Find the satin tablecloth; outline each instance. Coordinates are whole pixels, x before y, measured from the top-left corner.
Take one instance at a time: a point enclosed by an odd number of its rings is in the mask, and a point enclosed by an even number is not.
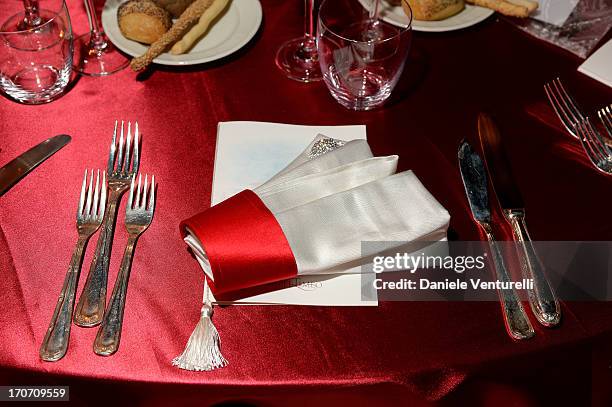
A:
[[[537,240],[609,240],[612,236],[610,209],[612,179],[592,169],[578,143],[564,133],[546,103],[541,85],[559,74],[589,111],[611,102],[612,91],[575,71],[580,59],[523,34],[495,16],[477,26],[456,32],[433,34],[415,33],[409,64],[387,108],[367,113],[348,112],[332,100],[323,84],[301,84],[284,78],[274,66],[274,54],[281,43],[300,34],[302,13],[299,1],[263,0],[264,22],[256,38],[240,52],[219,62],[187,68],[159,67],[140,77],[128,70],[106,78],[80,78],[66,95],[45,106],[25,106],[0,98],[0,160],[2,164],[43,139],[62,132],[73,136],[72,142],[0,198],[0,383],[5,384],[70,384],[72,401],[156,404],[187,403],[206,405],[224,402],[274,406],[349,403],[355,405],[456,405],[462,402],[531,405],[556,402],[582,406],[592,395],[594,402],[609,402],[611,349],[606,337],[612,330],[612,307],[608,304],[563,304],[563,326],[554,330],[538,329],[535,339],[515,344],[504,332],[498,303],[382,303],[376,308],[340,308],[276,306],[236,306],[218,310],[215,319],[230,366],[210,373],[181,372],[169,363],[182,350],[198,318],[203,273],[179,237],[178,222],[205,208],[209,204],[217,122],[233,120],[252,120],[324,125],[365,124],[375,155],[400,154],[400,170],[411,169],[451,214],[450,239],[474,240],[480,237],[469,213],[457,166],[457,146],[462,137],[475,140],[476,114],[485,109],[498,120],[526,203],[531,236]],[[40,362],[37,352],[52,313],[76,239],[75,210],[84,168],[105,168],[114,119],[139,120],[143,140],[141,172],[155,174],[159,184],[155,220],[136,248],[128,295],[121,349],[109,359],[96,356],[91,349],[96,330],[73,327],[68,355],[56,364]],[[117,225],[109,279],[109,293],[115,279],[126,238],[123,224],[124,200]],[[86,17],[80,2],[69,2],[76,34],[86,31]],[[96,241],[94,236],[84,261],[82,286]]]

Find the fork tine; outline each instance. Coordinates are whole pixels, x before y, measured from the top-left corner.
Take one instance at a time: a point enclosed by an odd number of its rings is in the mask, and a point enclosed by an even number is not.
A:
[[[612,105],[603,108],[598,111],[598,115],[604,126],[605,127],[609,137],[612,138],[612,111],[611,107]]]
[[[585,119],[577,105],[573,99],[565,89],[560,79],[556,77],[556,83],[560,89],[561,93],[565,100],[572,114],[576,119],[574,123],[578,122],[579,120],[583,120]]]
[[[113,137],[112,142],[110,148],[109,157],[107,167],[107,172],[112,173],[114,168],[114,164],[116,149],[116,139],[118,122],[116,119],[113,133]]]
[[[123,171],[126,175],[129,171],[130,157],[131,135],[131,122],[128,121],[127,135],[126,142],[125,154],[123,166]]]
[[[94,170],[91,170],[90,173],[89,188],[88,186],[87,198],[85,206],[85,212],[84,214],[86,218],[89,218],[91,214],[92,199],[93,187],[93,180]]]
[[[87,170],[86,168],[82,184],[81,192],[80,194],[78,211],[77,216],[81,216],[83,212],[84,202],[85,202],[86,190]]]
[[[140,161],[139,152],[139,130],[138,123],[136,120],[135,125],[135,135],[134,139],[133,156],[133,160],[131,172],[135,174],[138,172],[139,168],[139,159]]]
[[[593,150],[588,137],[586,134],[585,123],[581,122],[576,125],[576,129],[579,140],[580,140],[584,150],[591,162],[595,165],[597,165],[598,159],[595,151]]]
[[[105,173],[103,170],[103,174],[101,186],[101,196],[99,210],[99,219],[101,220],[104,216],[106,204],[106,199],[107,189]]]
[[[152,212],[154,208],[155,200],[155,179],[154,175],[152,175],[151,186],[148,211]]]
[[[131,179],[130,192],[128,197],[127,210],[133,209],[132,208],[134,191],[134,187],[135,175],[133,175]]]
[[[116,163],[116,172],[119,173],[122,171],[123,166],[124,144],[124,122],[123,119],[121,122],[121,126],[119,142],[119,146],[118,157]]]
[[[142,200],[140,206],[141,209],[146,209],[147,199],[148,179],[148,175],[145,175],[145,178],[143,192]]]
[[[546,83],[544,89],[549,101],[555,112],[557,116],[563,125],[570,133],[575,134],[573,127],[574,127],[575,123],[573,123],[568,114],[565,110],[562,103],[560,101],[560,95],[558,95],[557,91],[552,87],[551,83]]]
[[[93,218],[97,218],[98,214],[99,192],[99,176],[100,174],[99,169],[97,171],[95,187],[94,193],[93,208],[92,216]]]
[[[581,120],[574,115],[565,99],[564,98],[562,92],[559,87],[560,80],[556,79],[552,83],[551,89],[553,90],[553,96],[561,113],[564,118],[564,123],[566,127],[571,128],[578,122]]]
[[[593,145],[597,150],[602,159],[605,159],[611,155],[608,150],[600,136],[598,131],[592,126],[590,119],[586,118],[587,129],[587,133],[590,137],[590,141],[591,141]]]
[[[134,207],[137,208],[140,206],[141,189],[142,174],[139,174],[135,200]]]

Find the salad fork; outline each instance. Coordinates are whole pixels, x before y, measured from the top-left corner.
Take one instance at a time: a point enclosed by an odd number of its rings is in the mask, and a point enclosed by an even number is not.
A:
[[[78,238],[55,310],[39,352],[41,359],[47,361],[56,361],[62,358],[66,353],[68,346],[75,297],[81,265],[85,248],[90,237],[99,228],[104,215],[106,200],[105,172],[102,173],[102,181],[100,186],[100,174],[99,169],[96,177],[95,190],[93,190],[93,171],[92,169],[88,188],[87,185],[87,171],[86,169],[81,190],[77,216],[77,224]]]
[[[591,123],[589,118],[587,118],[575,125],[575,130],[589,159],[599,171],[609,174],[612,174],[612,151],[604,142],[601,136]]]
[[[129,188],[131,179],[138,173],[139,163],[139,136],[138,125],[136,121],[133,142],[131,132],[131,121],[127,126],[127,136],[124,143],[124,121],[121,122],[120,136],[118,146],[116,142],[118,122],[116,120],[108,161],[108,180],[109,196],[103,222],[103,226],[100,234],[84,288],[79,299],[74,317],[75,324],[84,327],[90,327],[98,325],[102,320],[105,308],[108,273],[114,230],[119,203],[122,195]],[[130,154],[132,145],[132,154]]]
[[[150,225],[154,214],[155,198],[155,177],[151,178],[150,191],[148,184],[148,176],[145,176],[144,187],[141,182],[142,178],[140,174],[136,189],[136,193],[134,197],[134,178],[132,179],[128,201],[126,209],[125,225],[129,235],[117,279],[114,286],[112,295],[101,326],[98,331],[94,344],[94,353],[103,356],[110,356],[118,350],[121,335],[127,290],[133,255],[138,238]]]

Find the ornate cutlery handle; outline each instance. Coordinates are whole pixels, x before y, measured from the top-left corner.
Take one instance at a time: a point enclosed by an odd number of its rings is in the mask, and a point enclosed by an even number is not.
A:
[[[527,279],[532,279],[533,283],[533,289],[528,291],[530,304],[533,312],[539,322],[543,325],[549,327],[557,325],[560,321],[561,316],[560,305],[544,273],[543,267],[536,253],[527,230],[523,210],[505,210],[504,213],[506,217],[512,226],[513,232],[522,249],[518,250],[523,277]]]
[[[75,324],[82,327],[90,327],[98,325],[102,320],[105,307],[107,282],[113,236],[118,204],[120,198],[123,191],[111,190],[106,208],[102,225],[94,254],[85,284],[77,305],[74,317]]]
[[[39,354],[42,360],[49,361],[56,361],[62,358],[67,351],[72,320],[72,316],[80,268],[83,257],[84,250],[88,237],[79,237],[77,244],[73,253],[60,295],[46,334],[40,348]]]
[[[94,352],[99,355],[106,356],[110,356],[118,350],[121,335],[123,318],[129,277],[134,249],[137,240],[137,236],[131,235],[128,240],[118,275],[113,290],[109,305],[103,321],[98,331],[94,344]]]
[[[498,290],[502,307],[503,314],[508,332],[514,339],[526,339],[532,337],[535,333],[518,296],[514,289],[503,290]],[[492,253],[497,280],[503,283],[511,281],[510,276],[505,266],[502,254],[492,232],[490,225],[483,223],[482,226],[486,233]]]

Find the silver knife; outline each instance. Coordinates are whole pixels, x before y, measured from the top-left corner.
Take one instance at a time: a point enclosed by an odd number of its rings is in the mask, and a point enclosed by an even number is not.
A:
[[[11,161],[0,169],[0,196],[4,195],[8,190],[31,171],[44,161],[71,141],[71,137],[67,135],[59,135],[50,138],[40,143]]]
[[[488,172],[492,179],[492,186],[503,210],[504,216],[511,226],[517,246],[523,278],[533,280],[533,289],[527,291],[531,308],[538,321],[543,325],[549,327],[557,325],[560,321],[561,315],[560,305],[551,286],[546,277],[543,266],[538,257],[532,243],[526,226],[524,205],[521,196],[513,179],[510,165],[502,147],[501,136],[498,129],[493,121],[488,115],[481,113],[478,119],[478,130]]]
[[[480,157],[467,142],[463,141],[458,152],[459,165],[466,193],[473,217],[486,234],[491,250],[497,280],[503,283],[512,281],[504,263],[502,254],[491,229],[491,215],[488,197],[486,169]],[[507,330],[510,336],[515,339],[526,339],[532,337],[535,333],[518,296],[514,288],[504,290],[498,290],[504,319]]]

